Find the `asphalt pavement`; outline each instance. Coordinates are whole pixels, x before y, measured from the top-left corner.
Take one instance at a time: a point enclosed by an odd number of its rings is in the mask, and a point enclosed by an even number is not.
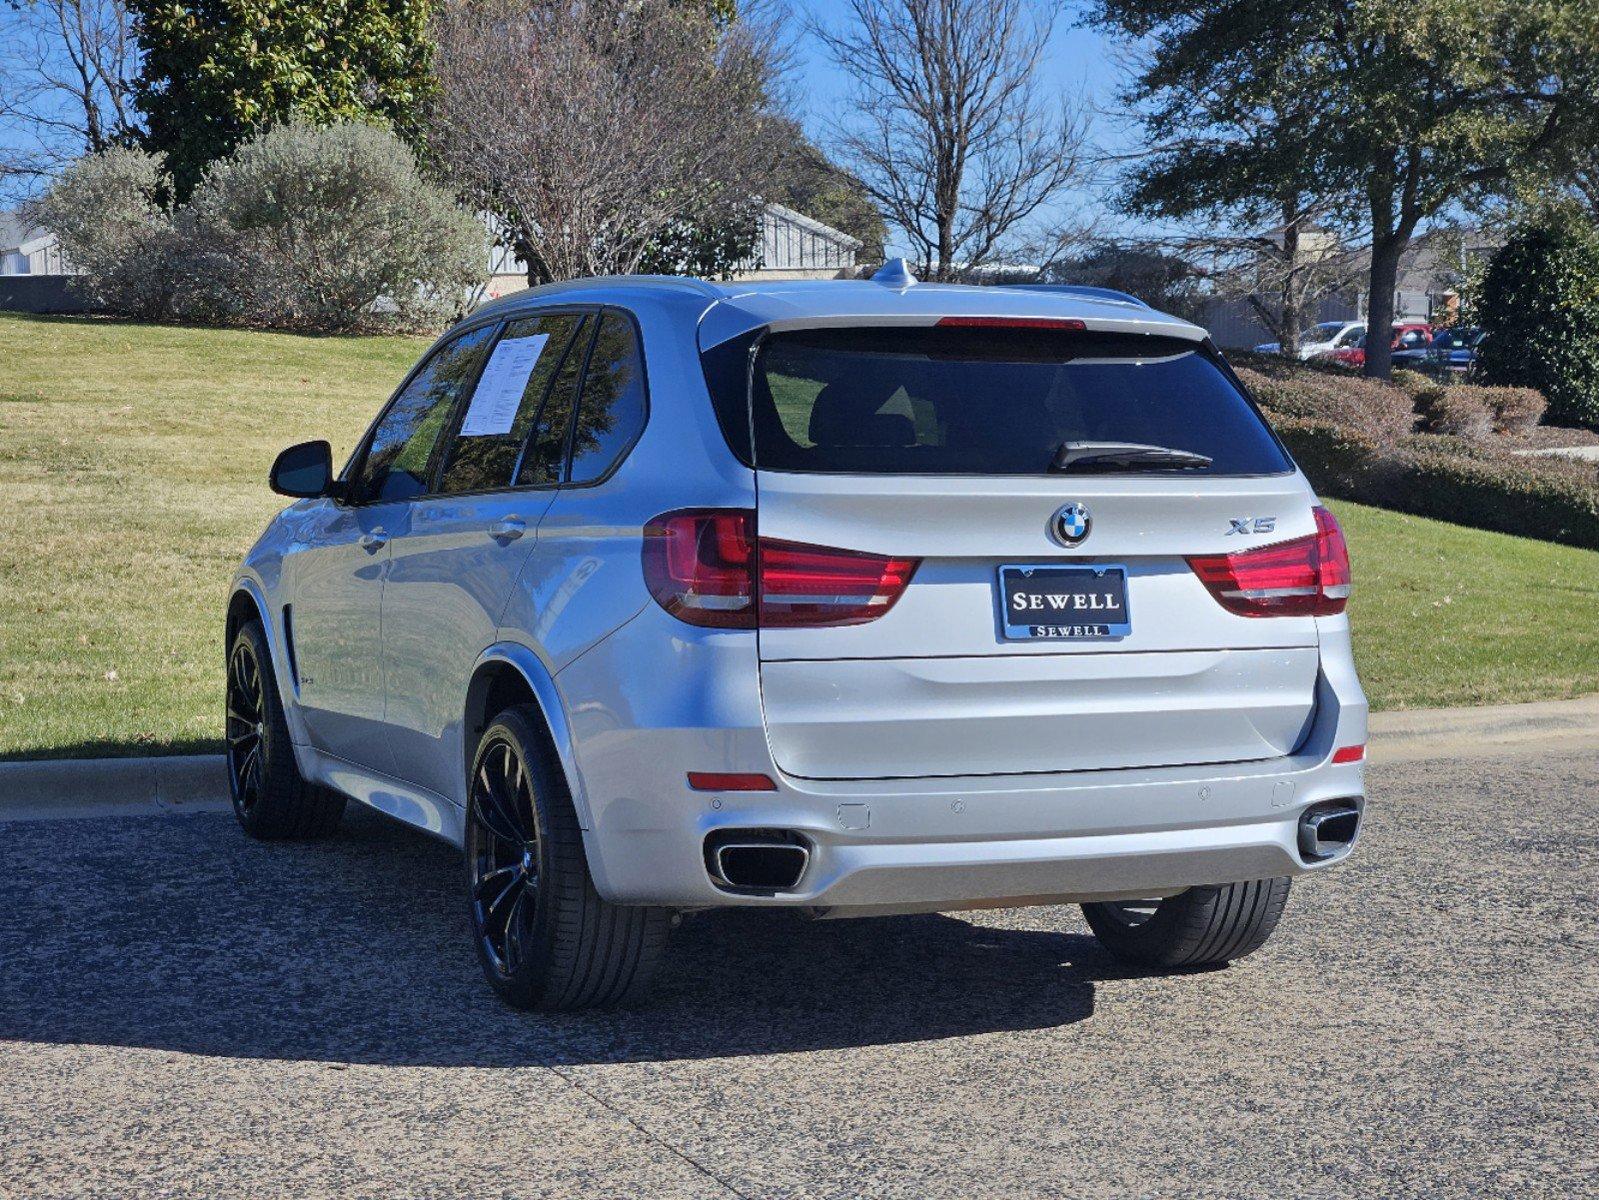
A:
[[[1397,762],[1372,768],[1368,827],[1354,862],[1296,887],[1279,931],[1262,952],[1229,968],[1163,977],[1124,968],[1100,953],[1074,908],[813,923],[771,913],[705,915],[684,923],[652,1006],[628,1013],[530,1017],[501,1008],[481,982],[466,934],[459,860],[449,848],[360,811],[327,843],[271,846],[247,841],[226,814],[178,812],[0,823],[0,1197],[379,1197],[1314,1197],[1595,1196],[1599,1182],[1599,747],[1552,755]]]

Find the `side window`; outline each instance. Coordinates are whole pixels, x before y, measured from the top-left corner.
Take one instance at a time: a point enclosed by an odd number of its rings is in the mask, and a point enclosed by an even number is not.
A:
[[[462,335],[435,352],[388,409],[377,426],[353,484],[352,497],[358,502],[408,499],[427,491],[429,466],[435,445],[451,418],[457,398],[472,381],[493,333],[492,325]]]
[[[448,451],[439,487],[442,494],[510,487],[517,457],[567,350],[585,317],[567,312],[513,321],[495,344]]]
[[[642,431],[646,416],[644,370],[632,322],[619,312],[607,311],[601,319],[583,380],[579,411],[573,434],[569,478],[572,483],[587,483],[603,476]]]
[[[572,342],[537,419],[517,482],[524,485],[549,485],[561,482],[571,418],[576,400],[579,380],[595,323],[592,319],[586,321]]]

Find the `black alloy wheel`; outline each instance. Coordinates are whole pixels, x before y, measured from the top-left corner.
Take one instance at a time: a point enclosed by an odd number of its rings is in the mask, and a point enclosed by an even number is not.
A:
[[[495,739],[481,754],[472,785],[469,840],[469,876],[473,924],[488,963],[501,978],[510,979],[529,956],[537,914],[541,874],[540,843],[528,769],[519,748],[508,738]]]

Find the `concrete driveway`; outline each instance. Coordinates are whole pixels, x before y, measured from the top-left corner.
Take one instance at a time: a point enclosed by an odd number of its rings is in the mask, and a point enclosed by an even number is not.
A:
[[[0,823],[0,1196],[499,1197],[1386,1197],[1594,1195],[1599,1173],[1599,752],[1399,763],[1373,769],[1370,826],[1356,863],[1295,890],[1283,925],[1264,952],[1231,968],[1164,978],[1126,970],[1099,953],[1074,908],[813,924],[762,913],[701,917],[683,925],[653,1008],[626,1014],[531,1018],[499,1008],[477,976],[462,916],[458,859],[449,849],[360,812],[327,844],[271,846],[247,842],[225,815],[171,815]]]

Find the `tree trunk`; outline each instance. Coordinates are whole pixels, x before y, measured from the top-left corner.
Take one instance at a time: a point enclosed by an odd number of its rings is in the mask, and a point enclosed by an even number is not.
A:
[[[1395,237],[1373,242],[1368,287],[1367,330],[1363,373],[1366,377],[1387,380],[1391,373],[1392,331],[1395,293],[1400,255],[1404,246],[1404,239]]]
[[[1281,291],[1281,321],[1279,347],[1282,357],[1297,359],[1304,325],[1302,294],[1299,289],[1300,259],[1300,214],[1292,201],[1284,203],[1283,264],[1283,281]]]

